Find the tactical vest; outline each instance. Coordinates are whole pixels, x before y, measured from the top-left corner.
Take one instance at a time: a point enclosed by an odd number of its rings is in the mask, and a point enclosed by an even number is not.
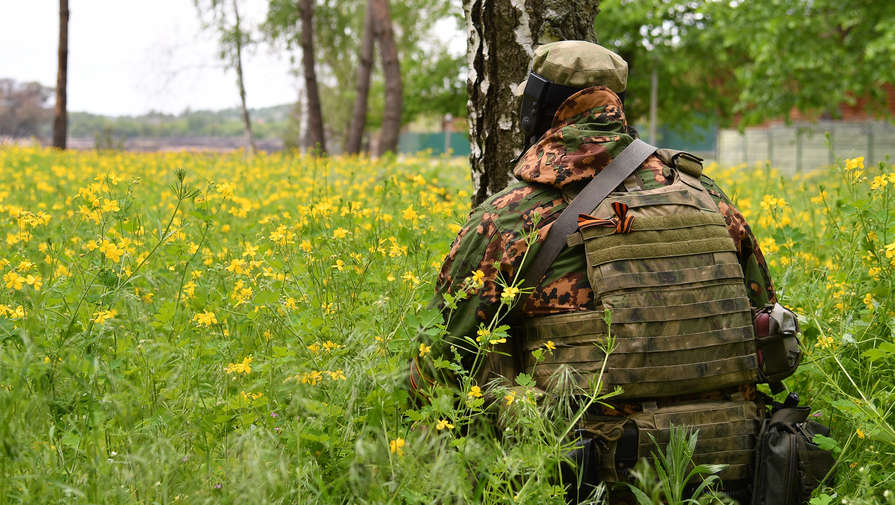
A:
[[[642,404],[643,410],[627,419],[597,419],[594,425],[612,453],[623,423],[633,420],[639,431],[638,457],[648,456],[652,448],[651,433],[659,443],[667,442],[670,425],[686,426],[700,430],[695,459],[697,463],[725,463],[732,465],[721,474],[722,479],[746,478],[753,453],[754,441],[759,425],[759,407],[753,402],[737,399],[656,407],[656,400],[728,388],[757,382],[757,361],[751,309],[736,249],[719,209],[698,179],[698,174],[676,170],[673,183],[656,189],[611,193],[590,215],[579,219],[579,229],[567,241],[570,246],[582,246],[587,262],[587,277],[594,292],[596,310],[533,318],[525,322],[524,356],[551,341],[555,349],[534,367],[533,375],[540,388],[549,389],[550,377],[562,367],[569,367],[581,386],[588,391],[602,371],[602,394],[621,386],[623,393],[612,398]],[[604,480],[614,480],[614,454],[608,454],[609,464],[604,465]],[[605,342],[611,333],[614,345],[603,369]],[[604,311],[609,311],[610,326],[604,322]]]

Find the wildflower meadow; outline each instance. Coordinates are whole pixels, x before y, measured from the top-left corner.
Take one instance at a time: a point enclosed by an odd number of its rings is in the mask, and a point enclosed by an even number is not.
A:
[[[557,476],[575,414],[567,406],[534,399],[530,378],[519,376],[514,391],[502,391],[488,404],[489,385],[469,381],[420,403],[408,393],[408,363],[441,337],[441,314],[430,305],[439,266],[471,207],[467,160],[430,157],[314,157],[286,154],[63,152],[40,148],[4,147],[0,157],[0,503],[296,503],[564,503]],[[800,314],[805,361],[787,384],[833,432],[820,442],[836,453],[837,465],[811,503],[895,504],[895,339],[895,167],[856,157],[824,169],[785,176],[767,165],[706,168],[748,219],[771,268],[780,301]],[[455,357],[447,355],[442,366],[456,367]],[[509,305],[516,294],[510,285],[504,298]]]

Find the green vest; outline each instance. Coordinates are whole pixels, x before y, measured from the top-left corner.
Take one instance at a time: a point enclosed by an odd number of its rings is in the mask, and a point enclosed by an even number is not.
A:
[[[524,355],[531,359],[531,351],[552,342],[556,349],[534,367],[533,373],[538,386],[549,390],[551,375],[571,372],[581,387],[588,388],[602,372],[603,394],[621,386],[623,393],[613,398],[644,405],[643,411],[628,418],[595,420],[593,432],[607,440],[608,459],[603,478],[615,481],[612,437],[621,436],[620,425],[633,420],[639,430],[639,457],[650,454],[650,433],[660,442],[666,441],[671,424],[700,429],[696,463],[730,463],[722,478],[746,478],[761,410],[756,404],[739,398],[721,402],[699,402],[656,408],[656,400],[730,388],[758,381],[756,349],[751,310],[735,246],[721,213],[695,174],[676,170],[674,183],[656,189],[611,193],[589,216],[579,219],[579,230],[568,238],[569,246],[582,246],[587,260],[587,275],[594,292],[596,310],[539,317],[525,321]],[[603,369],[605,341],[611,330],[615,345]],[[606,309],[611,315],[610,329],[603,320]]]

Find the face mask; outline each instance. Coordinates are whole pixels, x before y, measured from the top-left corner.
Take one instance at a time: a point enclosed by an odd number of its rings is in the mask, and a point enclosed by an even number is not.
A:
[[[584,88],[566,86],[553,83],[534,72],[530,72],[522,97],[519,111],[522,131],[525,139],[525,149],[537,140],[538,136],[548,129],[552,116],[548,118],[544,111],[554,110],[570,96]]]

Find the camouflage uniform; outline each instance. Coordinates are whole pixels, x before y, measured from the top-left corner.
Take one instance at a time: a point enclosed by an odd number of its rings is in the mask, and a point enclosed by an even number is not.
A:
[[[436,286],[436,301],[445,313],[448,339],[440,344],[456,343],[467,368],[472,364],[460,338],[475,337],[481,323],[489,324],[501,304],[501,279],[526,278],[526,269],[542,246],[552,226],[577,193],[633,141],[618,93],[624,90],[627,69],[623,61],[612,54],[601,60],[575,54],[586,43],[572,42],[569,53],[553,60],[561,63],[551,70],[549,50],[536,50],[533,68],[556,72],[536,75],[551,82],[582,87],[578,74],[611,67],[609,72],[584,77],[584,82],[603,82],[609,85],[587,87],[567,97],[555,111],[550,128],[522,155],[513,172],[518,181],[475,208],[453,243],[441,269]],[[687,397],[670,388],[662,398],[626,398],[588,412],[580,426],[602,441],[599,480],[618,481],[615,443],[633,419],[646,432],[667,429],[652,422],[654,413],[675,411],[684,426],[717,426],[717,433],[707,432],[702,450],[712,463],[727,458],[727,450],[738,455],[727,470],[734,482],[747,483],[752,455],[751,448],[760,415],[751,371],[741,376],[750,380],[727,382],[724,391],[693,388]],[[584,320],[592,317],[605,301],[596,299],[588,273],[587,261],[582,247],[572,245],[563,249],[540,279],[527,279],[526,286],[536,286],[532,294],[514,307],[511,318],[519,327],[557,315],[564,320]],[[702,186],[724,219],[716,224],[723,236],[725,224],[733,243],[727,254],[741,266],[748,302],[754,310],[777,301],[767,265],[745,218],[709,177],[688,175],[692,187]],[[496,352],[490,352],[476,378],[479,385],[495,379],[509,382],[525,368],[525,349],[540,344],[538,339],[529,340],[527,331],[511,331],[512,338],[496,345]],[[648,191],[673,185],[684,177],[654,153],[619,187],[617,191]],[[411,387],[417,391],[426,379],[416,361],[411,367]],[[467,289],[468,296],[457,299],[456,309],[449,310],[443,296]],[[745,318],[749,318],[746,300],[740,297]],[[536,233],[537,239],[529,249],[527,238]],[[475,284],[467,281],[478,270]],[[747,327],[751,338],[751,320]]]
[[[556,112],[552,128],[520,160],[513,172],[518,181],[474,209],[452,245],[439,274],[436,289],[439,301],[443,293],[455,293],[474,270],[484,272],[483,285],[460,303],[449,320],[447,331],[454,336],[474,336],[480,323],[490,321],[500,303],[499,275],[509,280],[515,276],[526,250],[525,236],[533,229],[533,215],[541,215],[537,225],[538,240],[528,253],[529,258],[535,256],[552,224],[576,193],[632,141],[621,103],[617,95],[606,87],[599,86],[586,89],[570,97]],[[595,309],[594,296],[587,279],[585,259],[579,248],[565,248],[521,307],[516,308],[524,318]],[[751,306],[760,307],[776,301],[768,268],[757,241],[743,216],[710,177],[702,176],[700,180],[718,204],[737,249],[737,254],[745,276]],[[623,184],[627,190],[651,189],[672,183],[671,170],[654,154]]]

